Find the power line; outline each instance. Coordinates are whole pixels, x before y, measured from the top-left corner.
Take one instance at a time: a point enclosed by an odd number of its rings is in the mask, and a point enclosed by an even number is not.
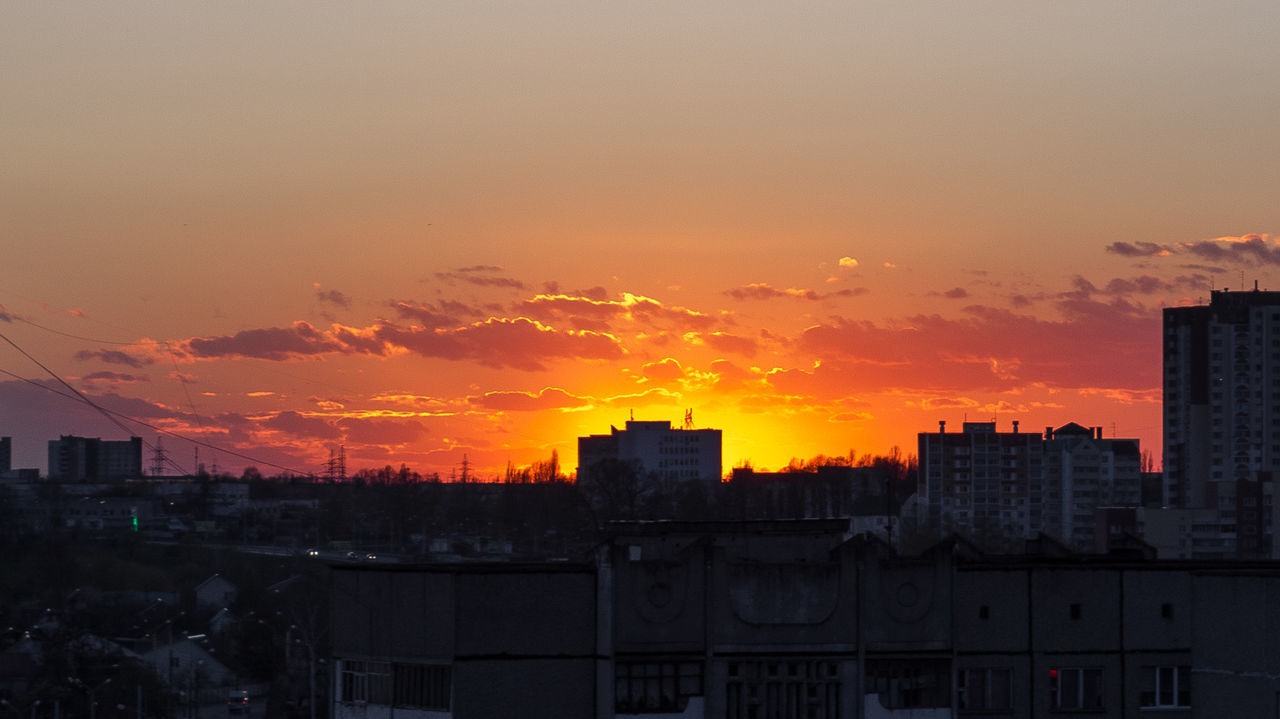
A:
[[[38,360],[25,351],[5,334],[0,333],[0,338],[10,345],[56,380],[60,384],[73,394],[69,395],[30,379],[2,369],[1,373],[30,384],[68,399],[80,401],[92,407],[124,432],[132,435],[133,431],[122,423],[117,417],[125,419],[136,424],[196,445],[223,452],[247,461],[303,476],[307,474],[296,469],[263,460],[201,440],[191,438],[119,412],[108,409],[94,402]],[[166,460],[181,473],[186,474],[185,470],[172,459]]]
[[[41,325],[26,318],[16,315],[12,315],[12,318],[42,330],[65,337],[100,344],[123,346],[127,346],[136,343],[132,342],[120,342],[87,337],[73,334],[65,332]]]

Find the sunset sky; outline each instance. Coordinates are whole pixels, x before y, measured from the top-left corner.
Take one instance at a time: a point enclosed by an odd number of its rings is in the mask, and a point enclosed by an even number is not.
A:
[[[1280,243],[1280,3],[918,2],[749,3],[379,2],[53,3],[19,0],[0,9],[0,258],[0,435],[13,436],[15,466],[44,468],[47,440],[65,434],[163,441],[179,468],[193,470],[195,450],[176,436],[201,439],[200,462],[227,470],[321,472],[332,447],[345,446],[349,470],[400,463],[448,477],[464,459],[486,476],[558,454],[568,470],[576,465],[576,439],[635,417],[723,429],[724,464],[776,468],[795,456],[915,450],[916,432],[990,419],[1031,432],[1073,421],[1141,441],[1160,460],[1160,307],[1206,301],[1210,287],[1279,289]],[[109,422],[36,364],[36,360],[99,405],[146,424]]]

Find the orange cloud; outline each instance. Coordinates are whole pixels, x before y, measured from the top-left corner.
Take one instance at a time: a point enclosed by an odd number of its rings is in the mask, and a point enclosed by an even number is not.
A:
[[[365,445],[406,445],[418,441],[426,434],[426,429],[420,421],[404,418],[345,418],[338,423],[346,441]]]
[[[561,331],[527,318],[507,319],[492,318],[453,330],[429,330],[417,327],[404,328],[393,325],[382,325],[375,333],[380,341],[421,356],[452,360],[470,360],[489,367],[518,369],[530,371],[545,369],[545,362],[558,359],[599,360],[617,359],[626,354],[621,344],[613,335],[589,331]]]
[[[713,317],[687,308],[676,306],[669,307],[654,299],[624,292],[621,300],[604,300],[578,296],[541,294],[517,304],[515,309],[520,315],[548,322],[568,321],[576,327],[605,331],[619,319],[652,326],[669,326],[699,329],[711,326],[716,321]]]
[[[864,288],[849,288],[827,293],[821,293],[811,289],[788,288],[784,289],[775,288],[767,283],[753,283],[743,286],[727,290],[723,293],[737,300],[767,300],[779,298],[788,298],[812,301],[819,301],[835,297],[849,297],[865,294],[869,291]]]
[[[535,392],[509,391],[493,391],[484,393],[481,397],[468,398],[470,402],[487,409],[509,411],[533,411],[579,407],[589,403],[582,398],[571,394],[557,387],[549,387]]]

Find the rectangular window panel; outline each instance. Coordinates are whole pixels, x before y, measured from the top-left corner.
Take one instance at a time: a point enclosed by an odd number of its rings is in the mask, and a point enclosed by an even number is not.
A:
[[[1176,666],[1151,666],[1143,667],[1139,679],[1139,706],[1143,708],[1159,708],[1182,709],[1191,708],[1190,695],[1191,685],[1190,668],[1187,664]]]
[[[1102,669],[1095,668],[1063,667],[1050,669],[1050,691],[1051,707],[1058,711],[1101,711],[1105,708],[1104,701]]]
[[[401,707],[448,711],[450,707],[451,681],[451,668],[447,665],[404,663],[396,663],[393,668],[394,706]]]
[[[615,709],[617,713],[663,713],[683,711],[690,697],[703,695],[703,663],[699,661],[657,660],[618,660],[615,664]]]
[[[961,712],[1007,712],[1011,710],[1011,685],[1010,670],[1006,668],[962,669],[957,675],[957,697],[958,707]]]
[[[841,687],[837,662],[793,659],[787,660],[730,661],[727,666],[725,706],[727,719],[840,719],[840,693]]]

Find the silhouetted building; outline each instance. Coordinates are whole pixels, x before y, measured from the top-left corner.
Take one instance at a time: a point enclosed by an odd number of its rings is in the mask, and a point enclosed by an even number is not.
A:
[[[102,481],[142,477],[142,447],[141,438],[137,437],[122,441],[114,441],[65,435],[56,440],[50,440],[48,444],[48,478],[66,481]]]
[[[1273,472],[1280,468],[1280,292],[1234,292],[1212,291],[1209,305],[1164,309],[1164,464],[1167,502],[1174,507],[1208,507],[1207,487],[1213,483],[1256,479],[1259,472]]]
[[[641,523],[616,525],[592,563],[379,565],[355,562],[332,567],[334,717],[611,717],[620,716],[848,719],[946,717],[980,714],[1023,717],[1090,716],[1269,716],[1280,688],[1280,655],[1259,622],[1280,599],[1280,563],[1247,562],[1226,573],[1218,563],[1142,559],[1143,551],[1084,557],[1046,540],[1042,555],[986,556],[959,539],[941,543],[918,556],[900,557],[878,540],[848,536],[844,522]]]
[[[918,495],[925,525],[948,531],[960,531],[991,541],[1029,538],[1043,532],[1086,552],[1094,546],[1094,509],[1100,506],[1138,506],[1141,500],[1141,483],[1139,441],[1135,439],[1103,439],[1100,427],[1088,428],[1072,422],[1059,428],[1046,427],[1043,434],[1019,432],[1019,423],[1015,421],[1011,432],[997,432],[995,422],[964,422],[960,433],[946,431],[945,422],[939,422],[939,432],[918,434],[919,462]]]
[[[721,480],[722,464],[722,431],[714,429],[673,428],[668,421],[631,421],[626,422],[624,431],[612,426],[610,435],[592,435],[578,438],[578,479],[584,479],[590,475],[595,465],[608,460],[617,460],[631,465],[640,477],[653,477],[660,480],[717,482]]]
[[[9,472],[12,468],[12,444],[11,437],[0,437],[0,475]]]
[[[1012,432],[998,433],[994,422],[964,422],[960,433],[946,432],[946,423],[940,420],[938,433],[918,433],[919,478],[918,495],[926,516],[921,518],[927,526],[957,529],[1016,538],[1028,536],[1032,507],[1028,506],[1032,477],[1040,478],[1043,470],[1042,439],[1038,433],[1021,433],[1015,420]]]
[[[1164,498],[1170,507],[1217,509],[1221,525],[1235,528],[1227,537],[1226,556],[1266,556],[1273,553],[1272,510],[1270,504],[1272,475],[1280,466],[1280,293],[1255,290],[1248,292],[1211,291],[1209,305],[1164,309]],[[1254,515],[1254,523],[1236,527],[1244,512]]]
[[[1035,476],[1028,498],[1032,532],[1040,531],[1058,537],[1077,550],[1086,551],[1095,546],[1095,510],[1100,507],[1138,507],[1141,503],[1141,481],[1139,439],[1104,439],[1101,427],[1087,428],[1074,422],[1056,429],[1045,427],[1043,474],[1037,486]],[[1042,522],[1036,523],[1035,517],[1037,493],[1042,499]]]

